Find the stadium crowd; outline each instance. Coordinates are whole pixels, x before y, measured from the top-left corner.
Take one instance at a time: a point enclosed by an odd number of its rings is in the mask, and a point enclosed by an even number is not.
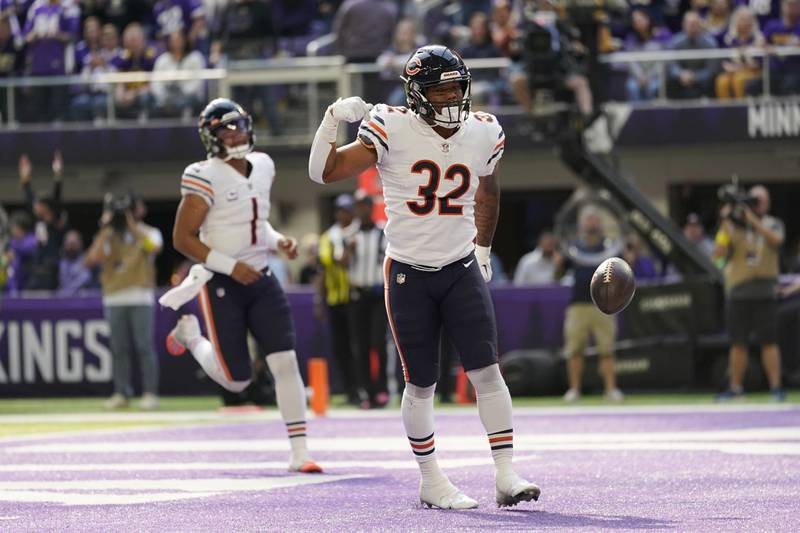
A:
[[[552,34],[553,53],[574,56],[566,84],[575,91],[579,106],[583,97],[571,74],[581,73],[583,46],[561,10],[546,0],[472,0],[446,1],[422,8],[422,2],[407,0],[163,0],[0,0],[0,77],[82,75],[89,83],[95,74],[110,72],[155,72],[188,71],[225,66],[228,61],[304,56],[310,42],[332,32],[336,40],[320,52],[342,54],[351,62],[378,63],[384,78],[395,78],[404,59],[423,41],[440,42],[458,49],[465,58],[510,57],[515,65],[500,77],[476,73],[475,97],[491,104],[515,99],[527,107],[519,75],[525,64],[524,39],[532,24]],[[598,49],[603,52],[740,48],[748,46],[788,46],[800,48],[800,0],[667,0],[630,0],[628,15],[608,19],[599,35]],[[206,95],[204,83],[197,80],[122,84],[112,89],[102,84],[25,88],[20,118],[23,122],[104,119],[109,98],[113,98],[121,118],[194,117]],[[712,97],[727,98],[759,94],[762,90],[762,60],[742,52],[729,60],[674,61],[668,64],[666,85],[670,98]],[[612,98],[638,101],[657,97],[661,83],[659,64],[642,62],[614,66],[610,80]],[[792,94],[800,91],[800,57],[769,58],[773,93]],[[285,89],[249,89],[245,98],[254,102],[273,132],[280,132],[278,110],[288,97]],[[404,96],[396,90],[386,95],[388,103],[403,103]],[[5,106],[6,98],[0,93],[0,106]]]

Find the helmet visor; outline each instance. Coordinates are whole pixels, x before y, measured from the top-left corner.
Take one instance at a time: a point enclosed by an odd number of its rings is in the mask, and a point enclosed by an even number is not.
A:
[[[223,136],[232,132],[247,132],[250,128],[250,119],[246,117],[239,117],[214,126],[211,130],[214,135],[219,136]]]

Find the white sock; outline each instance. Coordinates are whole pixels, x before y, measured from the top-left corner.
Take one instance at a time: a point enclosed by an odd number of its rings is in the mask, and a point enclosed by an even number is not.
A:
[[[499,370],[499,365],[494,364],[487,367],[467,372],[468,377],[475,388],[479,415],[488,437],[492,455],[496,469],[496,475],[499,477],[512,472],[513,440],[512,405],[510,394]]]
[[[438,464],[435,451],[434,434],[433,408],[435,385],[428,387],[419,387],[407,382],[401,401],[401,412],[404,427],[412,450],[420,468],[423,484],[428,485],[440,480],[444,475]]]
[[[187,346],[194,357],[209,377],[226,389],[232,392],[240,392],[246,388],[249,384],[251,380],[241,381],[233,381],[220,363],[213,346],[209,340],[201,336],[190,340]]]
[[[277,404],[283,420],[287,427],[287,431],[292,453],[292,461],[306,459],[308,454],[306,439],[306,398],[304,385],[299,371],[295,350],[289,350],[270,354],[266,357],[267,363],[275,381]]]

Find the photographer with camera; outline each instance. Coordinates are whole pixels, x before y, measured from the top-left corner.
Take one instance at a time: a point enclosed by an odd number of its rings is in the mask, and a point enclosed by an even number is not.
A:
[[[142,376],[143,393],[140,408],[146,411],[158,408],[158,362],[153,343],[154,293],[156,274],[154,260],[163,247],[163,239],[159,229],[146,225],[142,220],[146,213],[145,204],[131,193],[124,193],[119,195],[106,194],[103,214],[100,220],[100,227],[86,255],[86,266],[100,266],[104,308],[110,331],[114,393],[104,404],[107,409],[126,407],[132,392],[130,373],[130,356],[133,351],[138,355]]]
[[[761,346],[761,359],[769,384],[771,394],[774,400],[782,401],[786,398],[781,386],[781,369],[780,352],[777,343],[777,286],[779,271],[779,251],[784,239],[784,226],[781,220],[769,215],[770,197],[766,188],[760,185],[752,188],[746,193],[735,184],[720,187],[719,196],[724,204],[720,212],[721,220],[715,243],[714,258],[724,262],[724,278],[727,303],[728,326],[731,343],[729,354],[729,389],[718,396],[718,400],[729,400],[743,397],[743,381],[748,362],[748,346],[751,339]]]

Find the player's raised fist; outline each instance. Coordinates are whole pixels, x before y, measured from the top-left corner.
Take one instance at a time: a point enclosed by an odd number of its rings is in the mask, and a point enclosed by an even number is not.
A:
[[[340,98],[329,107],[329,111],[335,120],[339,121],[354,122],[359,121],[367,117],[373,106],[374,105],[364,102],[362,98],[357,96],[342,99]]]
[[[615,314],[625,309],[634,296],[636,285],[633,271],[623,259],[614,257],[604,261],[595,271],[590,283],[590,293],[593,301],[599,310],[606,314]]]

